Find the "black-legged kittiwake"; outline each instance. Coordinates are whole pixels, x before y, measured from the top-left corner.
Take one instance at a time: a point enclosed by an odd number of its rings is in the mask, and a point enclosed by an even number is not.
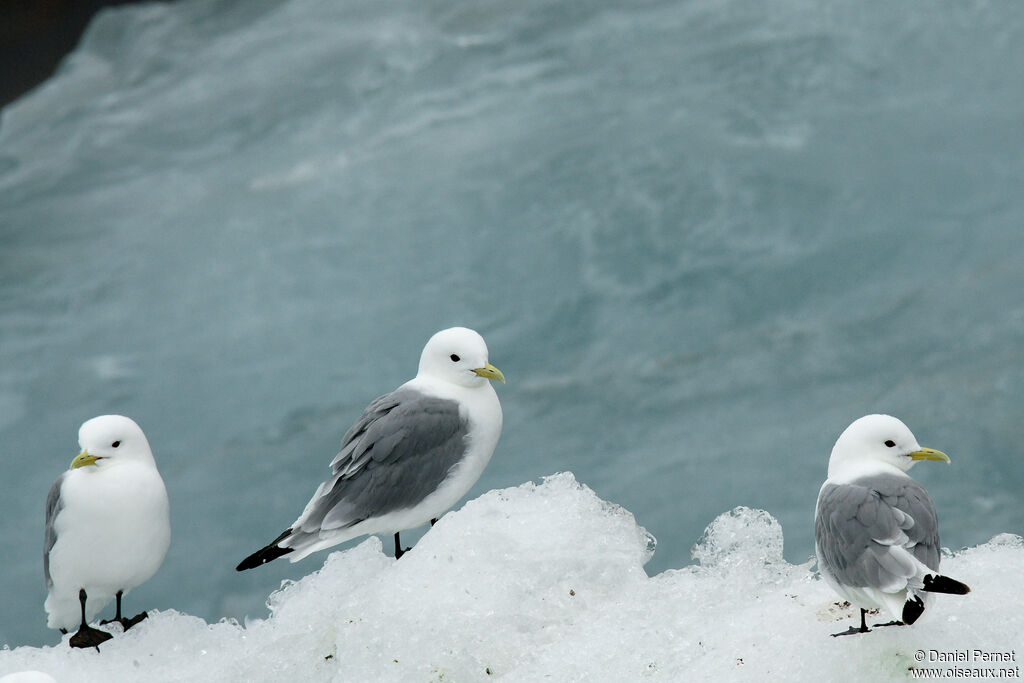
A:
[[[940,552],[937,518],[933,502],[923,486],[905,474],[916,462],[924,460],[950,461],[943,452],[921,447],[904,422],[887,415],[868,415],[853,422],[840,436],[831,453],[826,480],[818,495],[815,519],[815,544],[820,574],[838,594],[861,609],[861,624],[835,636],[869,631],[865,619],[866,609],[881,608],[893,616],[894,623],[913,624],[924,611],[934,593],[968,594],[969,588],[964,584],[939,574]]]
[[[502,410],[490,380],[505,381],[502,372],[488,362],[488,349],[482,337],[471,329],[456,327],[436,332],[423,348],[416,377],[372,402],[343,438],[340,451],[331,463],[332,476],[322,483],[297,520],[267,546],[248,556],[235,568],[239,571],[253,568],[287,554],[294,563],[312,553],[366,534],[394,533],[396,558],[403,554],[398,532],[433,522],[470,490],[491,458],[502,428]]]
[[[70,646],[77,647],[94,647],[112,637],[108,632],[90,627],[88,623],[114,598],[117,602],[115,620],[126,630],[146,617],[145,611],[130,620],[121,616],[122,595],[152,577],[162,563],[170,542],[169,504],[164,483],[158,471],[148,442],[141,428],[129,418],[117,415],[104,415],[85,422],[79,432],[80,454],[73,459],[69,470],[59,476],[50,491],[46,506],[44,565],[48,595],[45,602],[49,627],[66,632],[78,625],[78,631],[70,638]]]

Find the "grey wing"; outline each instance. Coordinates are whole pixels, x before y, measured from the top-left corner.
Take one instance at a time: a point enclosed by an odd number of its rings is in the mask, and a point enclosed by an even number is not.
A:
[[[938,571],[940,559],[940,544],[937,517],[933,501],[925,488],[918,482],[908,477],[870,477],[858,482],[876,490],[889,505],[908,516],[913,523],[903,530],[907,538],[906,546],[920,562],[933,570]]]
[[[379,432],[381,428],[374,428],[378,421],[390,414],[402,401],[402,391],[397,391],[379,397],[372,402],[356,422],[343,437],[340,450],[331,463],[332,473],[344,476],[352,476],[358,472],[372,456],[372,448],[378,440],[373,432]],[[372,431],[366,439],[368,431]]]
[[[414,506],[438,487],[461,460],[466,450],[467,421],[460,416],[458,403],[451,400],[427,396],[415,391],[401,389],[375,400],[343,438],[341,451],[332,463],[333,476],[322,485],[294,527],[295,531],[314,533],[319,530],[353,526],[365,519]]]
[[[56,541],[56,534],[54,523],[57,515],[64,506],[60,496],[61,486],[67,474],[65,471],[55,481],[48,494],[46,505],[46,516],[44,536],[44,546],[43,565],[46,582],[47,590],[51,589],[53,584],[49,569],[49,555]]]
[[[877,588],[886,592],[893,592],[905,588],[909,579],[917,575],[919,567],[910,556],[934,569],[938,568],[938,535],[934,508],[924,488],[907,477],[871,477],[849,484],[824,486],[819,496],[815,527],[815,539],[821,558],[838,581],[846,585]]]

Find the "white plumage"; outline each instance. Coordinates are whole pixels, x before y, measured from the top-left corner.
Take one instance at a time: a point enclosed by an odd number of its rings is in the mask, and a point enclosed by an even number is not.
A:
[[[169,503],[164,483],[158,471],[147,439],[139,426],[126,416],[108,415],[91,419],[82,425],[79,432],[80,454],[54,484],[47,506],[47,546],[44,558],[48,589],[45,605],[49,627],[70,630],[81,624],[80,589],[87,593],[85,621],[90,621],[121,591],[125,593],[152,577],[162,563],[170,542]]]

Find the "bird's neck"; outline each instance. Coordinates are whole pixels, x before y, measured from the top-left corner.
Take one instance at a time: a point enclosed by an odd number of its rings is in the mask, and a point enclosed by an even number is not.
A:
[[[880,474],[887,474],[909,476],[902,470],[895,466],[885,462],[876,460],[852,460],[832,459],[829,464],[828,473],[828,480],[834,483],[845,484],[867,476],[872,476]]]

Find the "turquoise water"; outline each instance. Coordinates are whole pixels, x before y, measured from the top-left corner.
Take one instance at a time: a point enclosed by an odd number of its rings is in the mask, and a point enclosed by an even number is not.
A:
[[[766,509],[781,521],[791,562],[812,555],[811,516],[831,445],[848,422],[870,411],[901,416],[923,444],[949,452],[953,465],[927,464],[913,470],[935,497],[945,545],[958,548],[1024,529],[1024,470],[1019,457],[1024,399],[1024,135],[1024,6],[1010,2],[833,7],[824,2],[345,2],[286,2],[182,2],[105,11],[53,79],[4,110],[0,126],[0,453],[4,467],[0,518],[6,550],[0,641],[13,645],[57,642],[45,626],[41,561],[44,502],[49,485],[77,452],[77,426],[94,415],[116,411],[134,417],[148,434],[171,497],[173,541],[162,570],[129,596],[125,609],[171,608],[208,618],[264,616],[263,601],[280,582],[318,569],[325,555],[236,575],[233,566],[292,522],[325,474],[343,433],[371,399],[410,378],[429,334],[456,323],[480,330],[509,383],[498,387],[506,423],[495,457],[470,496],[564,470],[629,511],[660,541],[648,572],[683,566],[707,523],[736,504]]]

